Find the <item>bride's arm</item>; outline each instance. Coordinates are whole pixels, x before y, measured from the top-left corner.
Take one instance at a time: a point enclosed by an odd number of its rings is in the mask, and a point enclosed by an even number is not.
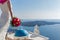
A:
[[[7,5],[8,3],[8,6],[11,16],[12,19],[13,17],[11,5],[9,0],[8,0]]]

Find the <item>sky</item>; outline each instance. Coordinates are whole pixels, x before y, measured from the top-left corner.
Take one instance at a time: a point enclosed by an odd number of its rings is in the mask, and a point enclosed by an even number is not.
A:
[[[11,0],[12,7],[13,13],[15,16],[21,19],[60,19],[60,0]]]

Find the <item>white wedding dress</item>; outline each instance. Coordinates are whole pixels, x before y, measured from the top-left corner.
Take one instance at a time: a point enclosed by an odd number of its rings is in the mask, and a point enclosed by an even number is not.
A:
[[[0,18],[0,40],[5,40],[5,36],[7,32],[9,25],[9,20],[10,22],[9,18],[10,16],[9,11],[7,5],[7,1],[6,3],[2,4],[4,5],[0,4],[0,8],[2,12]]]

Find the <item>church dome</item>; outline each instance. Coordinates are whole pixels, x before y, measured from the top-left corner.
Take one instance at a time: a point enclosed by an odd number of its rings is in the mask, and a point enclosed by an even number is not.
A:
[[[16,30],[15,35],[17,37],[29,36],[28,35],[29,33],[25,30]]]

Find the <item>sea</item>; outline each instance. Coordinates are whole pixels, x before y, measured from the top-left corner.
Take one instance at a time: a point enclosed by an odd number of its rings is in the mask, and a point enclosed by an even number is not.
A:
[[[39,26],[40,35],[42,35],[49,38],[49,40],[60,40],[60,24],[55,24],[53,25],[45,25]],[[18,29],[24,29],[28,31],[34,32],[34,26],[19,26]],[[48,20],[50,22],[54,22],[52,21],[56,22],[60,22],[60,20]],[[47,21],[47,20],[43,20],[46,21]],[[25,21],[27,21],[26,19]],[[30,21],[30,20],[29,19],[29,21]],[[10,25],[10,27],[11,27],[11,26]],[[9,28],[9,30],[10,30],[10,29]]]

